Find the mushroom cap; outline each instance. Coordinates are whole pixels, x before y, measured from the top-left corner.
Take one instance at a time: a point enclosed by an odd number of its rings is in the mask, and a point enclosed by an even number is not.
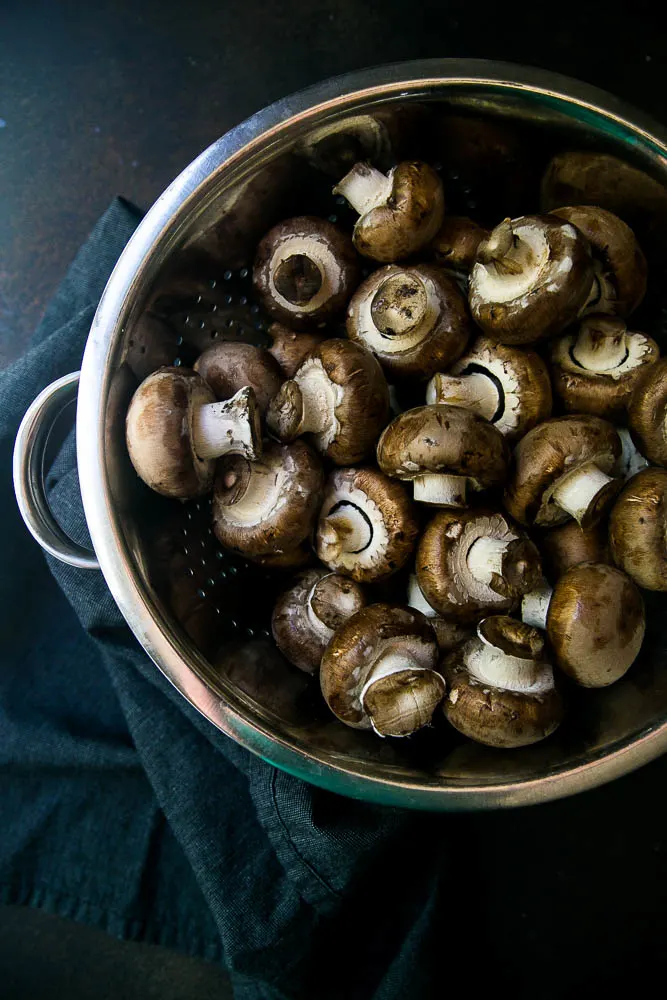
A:
[[[427,525],[419,542],[416,559],[416,571],[420,589],[429,605],[444,618],[463,624],[473,624],[488,614],[503,614],[515,608],[522,594],[533,589],[541,578],[539,553],[533,543],[501,513],[483,509],[470,509],[461,511],[442,510],[437,513]],[[476,540],[490,538],[508,542],[506,576],[495,575],[488,584],[476,580],[467,565],[467,556]]]
[[[583,529],[574,519],[559,526],[548,529],[540,534],[538,542],[546,567],[552,578],[557,578],[569,569],[584,562],[611,563],[611,559],[606,530],[598,523]]]
[[[645,370],[635,383],[633,394],[628,407],[628,415],[630,428],[641,452],[653,463],[667,467],[667,358],[662,358]]]
[[[594,255],[600,259],[605,277],[612,282],[615,293],[613,312],[617,315],[627,317],[639,306],[646,292],[647,278],[647,262],[632,230],[623,220],[608,210],[595,206],[578,205],[553,209],[553,214],[573,224],[586,238],[592,246]]]
[[[324,322],[343,310],[358,280],[359,262],[349,237],[329,221],[313,216],[300,216],[280,222],[268,232],[258,245],[253,272],[253,284],[265,310],[276,319],[298,328]],[[277,290],[275,280],[278,264],[290,258],[303,258],[311,260],[315,272],[319,271],[320,288],[302,301],[292,302]],[[319,263],[309,256],[314,247],[326,268],[326,275]]]
[[[498,430],[480,416],[465,409],[444,404],[434,404],[414,408],[398,415],[385,429],[377,444],[377,461],[382,471],[397,479],[410,480],[424,473],[449,473],[469,478],[474,489],[480,490],[500,485],[506,480],[508,452],[505,440]]]
[[[272,614],[271,626],[274,639],[280,650],[292,664],[309,673],[314,673],[319,667],[322,656],[334,631],[340,627],[350,616],[366,605],[365,595],[359,585],[350,579],[320,568],[308,570],[298,575],[279,597]],[[309,603],[313,611],[309,615]]]
[[[200,374],[182,367],[163,367],[146,378],[137,389],[130,403],[126,419],[126,442],[131,461],[138,475],[153,490],[167,497],[183,499],[200,496],[212,489],[215,472],[215,461],[200,459],[195,453],[193,443],[193,412],[200,406],[217,401],[212,391]]]
[[[321,435],[312,435],[314,447],[338,465],[350,465],[362,461],[372,453],[376,442],[389,417],[389,392],[386,380],[378,362],[370,352],[346,339],[333,338],[323,342],[308,355],[305,365],[319,364],[332,384],[340,388],[335,409],[336,428],[332,433],[328,430]],[[269,412],[269,424],[282,436],[280,414],[277,423],[271,420],[272,409],[280,411],[284,399],[288,403],[290,412],[294,406],[288,398],[294,384],[294,379],[284,383]],[[302,368],[294,376],[298,383]]]
[[[593,277],[592,261],[588,244],[573,225],[550,216],[523,216],[510,222],[514,238],[532,247],[538,262],[531,268],[524,268],[520,274],[498,280],[496,264],[483,262],[480,258],[485,242],[480,245],[477,261],[471,271],[469,295],[471,312],[475,321],[490,338],[508,344],[523,344],[555,335],[575,320],[590,293]]]
[[[647,590],[667,591],[667,548],[665,542],[667,535],[667,470],[660,468],[645,468],[629,480],[617,499],[610,516],[609,529],[611,550],[615,563],[640,586]]]
[[[463,376],[481,371],[491,377],[496,385],[500,400],[498,411],[490,421],[505,437],[509,443],[522,437],[533,427],[551,416],[553,402],[551,382],[546,364],[536,352],[502,344],[480,335],[452,368],[452,375]]]
[[[614,426],[598,417],[570,415],[551,419],[535,427],[519,441],[515,449],[504,501],[506,509],[515,520],[524,525],[556,525],[568,519],[569,515],[551,500],[552,493],[561,477],[588,463],[594,463],[604,474],[611,475],[621,452],[621,442]]]
[[[273,322],[266,332],[273,342],[267,350],[278,364],[284,377],[288,379],[292,378],[309,353],[326,339],[325,335],[307,332],[298,332],[278,322]]]
[[[370,582],[387,577],[404,566],[414,547],[419,529],[414,506],[403,486],[374,468],[349,468],[334,470],[326,484],[316,537],[316,550],[319,559],[331,570],[348,575],[357,582]],[[371,541],[364,551],[347,553],[340,546],[328,544],[323,531],[328,516],[350,504],[362,506],[363,516],[368,519],[373,532]]]
[[[484,646],[485,641],[478,633],[443,659],[441,667],[448,687],[448,694],[443,703],[443,712],[450,723],[462,734],[480,743],[497,748],[512,748],[530,745],[548,737],[559,725],[563,716],[562,700],[554,685],[540,685],[535,693],[498,687],[476,677],[470,668]],[[503,652],[520,660],[539,661],[542,657],[542,642],[539,631],[504,616],[495,616],[485,620],[480,627],[487,629],[491,643]],[[493,636],[493,629],[505,635]]]
[[[597,688],[612,684],[625,674],[639,653],[645,633],[644,603],[638,588],[626,574],[606,564],[584,563],[570,568],[557,582],[547,611],[547,632],[559,667],[581,686]]]
[[[312,546],[310,537],[306,537],[296,547],[273,553],[268,553],[263,555],[248,557],[253,563],[269,570],[280,572],[286,572],[304,569],[315,562],[316,558]]]
[[[213,531],[223,546],[251,557],[281,554],[294,549],[311,534],[321,500],[324,477],[321,464],[317,456],[304,441],[297,441],[286,446],[269,441],[259,461],[251,463],[239,456],[219,461],[213,498]]]
[[[407,257],[417,252],[435,236],[443,221],[445,206],[442,183],[436,171],[426,163],[419,161],[406,161],[399,164],[390,171],[389,176],[392,182],[392,192],[387,202],[369,211],[358,219],[353,232],[353,242],[358,252],[379,262],[388,263]]]
[[[218,341],[204,351],[194,364],[194,370],[198,372],[210,386],[218,400],[228,399],[245,386],[251,386],[255,392],[258,407],[261,413],[265,412],[271,399],[279,390],[283,377],[277,361],[264,349],[250,344],[225,341]]]
[[[403,268],[396,265],[390,265],[373,272],[359,287],[350,300],[347,313],[347,332],[349,339],[359,343],[377,357],[385,371],[397,379],[410,377],[426,380],[436,372],[448,368],[464,350],[471,332],[471,325],[465,300],[456,283],[440,269],[432,265],[420,264]],[[401,335],[380,332],[373,319],[373,306],[383,294],[382,288],[389,277],[397,281],[404,277],[405,284],[394,289],[391,297],[397,308],[409,318],[416,289],[421,287],[428,301],[423,319],[418,326]]]
[[[323,656],[320,669],[320,682],[323,695],[331,711],[345,724],[354,728],[371,729],[371,721],[361,705],[360,696],[378,658],[399,640],[405,642],[410,654],[419,658],[420,664],[425,670],[435,671],[438,659],[438,650],[433,629],[425,615],[407,606],[379,603],[369,605],[352,616],[336,631]]]
[[[474,264],[480,243],[488,237],[489,232],[467,217],[461,216],[446,215],[442,225],[430,245],[438,264],[466,272],[470,270]]]
[[[627,349],[626,359],[616,367],[603,372],[597,372],[586,369],[577,361],[573,350],[577,341],[577,332],[568,333],[553,343],[551,352],[553,387],[568,412],[593,414],[614,421],[622,420],[637,382],[650,367],[654,366],[659,357],[659,348],[656,342],[644,333],[636,332],[626,332],[625,321],[614,317],[592,316],[583,321],[582,326],[586,325],[595,337],[595,330],[599,328],[601,336],[621,336],[625,333]]]

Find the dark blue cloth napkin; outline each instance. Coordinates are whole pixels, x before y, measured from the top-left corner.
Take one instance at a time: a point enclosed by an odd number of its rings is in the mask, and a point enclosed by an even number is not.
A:
[[[310,787],[251,756],[222,735],[190,708],[161,676],[131,635],[98,572],[80,571],[46,558],[22,525],[14,500],[10,475],[13,440],[22,415],[33,398],[52,380],[78,368],[91,321],[110,271],[141,215],[120,198],[112,204],[78,255],[36,333],[27,354],[0,375],[1,518],[4,529],[4,556],[0,578],[2,665],[0,669],[0,900],[40,907],[96,925],[122,937],[152,941],[226,963],[238,998],[374,998],[425,997],[441,994],[438,901],[448,848],[442,822],[436,818],[352,802]],[[75,540],[89,540],[79,494],[73,435],[69,435],[46,479],[50,501],[59,520]]]

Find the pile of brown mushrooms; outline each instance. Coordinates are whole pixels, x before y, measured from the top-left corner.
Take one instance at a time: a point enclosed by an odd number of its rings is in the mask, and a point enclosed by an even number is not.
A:
[[[284,582],[271,619],[274,641],[293,666],[318,676],[326,704],[342,723],[383,736],[408,736],[439,717],[473,740],[495,747],[520,747],[546,738],[561,724],[571,684],[597,689],[621,679],[640,653],[646,617],[640,588],[667,591],[667,367],[654,340],[631,321],[646,292],[646,260],[629,225],[604,208],[566,204],[546,214],[502,219],[491,231],[470,219],[446,215],[443,184],[431,165],[401,162],[386,174],[368,163],[356,163],[333,189],[358,215],[352,234],[313,215],[287,219],[266,233],[257,250],[253,279],[258,304],[271,319],[271,350],[229,342],[217,342],[201,355],[193,368],[160,368],[139,385],[127,413],[127,446],[137,473],[152,490],[180,501],[212,492],[212,530],[222,546],[254,563],[296,575]],[[407,396],[420,404],[402,410],[396,400]]]

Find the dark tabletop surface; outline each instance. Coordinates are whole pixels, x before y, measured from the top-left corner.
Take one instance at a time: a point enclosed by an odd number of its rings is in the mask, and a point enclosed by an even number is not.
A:
[[[473,56],[522,62],[569,74],[618,94],[659,118],[667,119],[666,29],[657,26],[658,8],[649,2],[563,3],[557,5],[429,1],[406,5],[390,0],[261,3],[257,0],[221,0],[217,2],[162,0],[103,0],[89,5],[71,0],[0,0],[0,365],[18,355],[80,242],[117,192],[145,207],[197,153],[231,126],[273,100],[327,76],[381,62],[436,56]],[[655,950],[662,938],[661,874],[665,872],[663,791],[654,787],[661,773],[654,764],[615,784],[570,802],[503,816],[488,816],[485,835],[476,823],[473,850],[492,851],[498,827],[517,822],[523,843],[535,838],[537,870],[544,872],[538,848],[544,823],[568,830],[558,867],[535,879],[534,893],[550,893],[561,902],[553,920],[565,914],[570,893],[581,899],[581,881],[590,877],[590,891],[609,901],[608,917],[595,933],[609,935],[610,967],[598,970],[605,982],[623,967],[630,983],[642,962],[643,945]],[[498,858],[497,907],[482,918],[502,926],[503,896],[512,892],[511,859]],[[637,940],[616,940],[613,884],[618,886],[618,903],[637,915]],[[593,873],[598,840],[614,843],[615,871]],[[529,941],[536,947],[550,930],[533,926],[534,898],[521,898]],[[583,948],[589,929],[584,911],[570,912],[575,952]],[[614,817],[629,810],[636,820],[618,831]],[[571,843],[573,810],[581,819],[580,833]],[[196,977],[178,995],[196,995]],[[14,995],[33,996],[20,987]]]

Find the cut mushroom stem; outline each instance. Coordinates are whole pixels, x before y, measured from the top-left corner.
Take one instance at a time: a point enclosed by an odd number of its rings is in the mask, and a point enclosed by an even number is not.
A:
[[[521,616],[524,623],[533,627],[546,630],[547,614],[552,595],[554,590],[545,579],[539,586],[523,596],[521,608]]]
[[[615,490],[619,481],[607,475],[593,462],[589,462],[563,477],[553,490],[552,500],[575,519],[582,526],[594,519],[599,509],[609,498],[610,491]]]
[[[429,297],[425,286],[417,274],[402,271],[388,277],[379,287],[371,302],[371,314],[375,327],[386,337],[403,336],[420,325],[425,318],[429,305]]]
[[[437,706],[442,700],[445,690],[444,682],[438,673],[422,665],[423,655],[420,650],[411,651],[409,641],[404,641],[398,649],[389,648],[377,661],[370,676],[360,694],[360,702],[370,721],[373,729],[378,736],[403,736],[411,734],[429,723]]]
[[[590,319],[583,322],[571,350],[574,360],[585,370],[595,372],[605,372],[617,368],[626,360],[628,352],[627,339],[627,326],[622,320],[603,316]]]
[[[271,431],[283,441],[290,441],[306,433],[322,434],[336,426],[335,409],[342,391],[329,377],[319,359],[308,359],[301,366],[295,379],[286,381],[270,405],[267,415],[267,423]]]
[[[446,507],[459,507],[463,508],[467,506],[467,477],[452,475],[434,473],[416,476],[413,481],[414,500],[421,502]]]
[[[469,409],[490,421],[494,418],[501,404],[500,394],[496,381],[479,371],[466,375],[458,376],[436,373],[427,386],[426,400],[428,404],[444,403]]]
[[[334,193],[343,196],[351,207],[361,216],[386,202],[392,193],[392,179],[366,162],[358,162],[337,185],[334,189]]]
[[[261,425],[254,391],[249,387],[243,387],[231,398],[225,401],[205,404],[195,409],[193,415],[193,439],[194,449],[199,458],[204,460],[217,458],[227,454],[240,454],[252,461],[256,460],[261,453]]]
[[[532,265],[535,261],[535,255],[532,247],[528,242],[519,238],[514,232],[509,217],[493,229],[488,238],[480,244],[478,251],[478,260],[485,264],[493,264],[500,273],[508,275],[519,275]]]
[[[466,660],[466,666],[471,677],[479,683],[509,691],[538,696],[553,690],[554,680],[551,666],[543,662],[544,639],[529,623],[522,623],[506,616],[495,616],[482,621],[477,628],[477,636],[481,641],[479,645],[472,644]]]
[[[501,539],[490,537],[481,537],[476,540],[470,548],[467,555],[467,565],[472,575],[479,581],[488,585],[496,575],[502,578],[505,574],[504,569],[505,557],[514,539]]]
[[[351,503],[345,503],[331,513],[321,522],[320,533],[320,541],[325,548],[334,547],[340,551],[348,553],[359,553],[365,550],[371,543],[373,535],[372,526],[368,518],[359,507]]]

